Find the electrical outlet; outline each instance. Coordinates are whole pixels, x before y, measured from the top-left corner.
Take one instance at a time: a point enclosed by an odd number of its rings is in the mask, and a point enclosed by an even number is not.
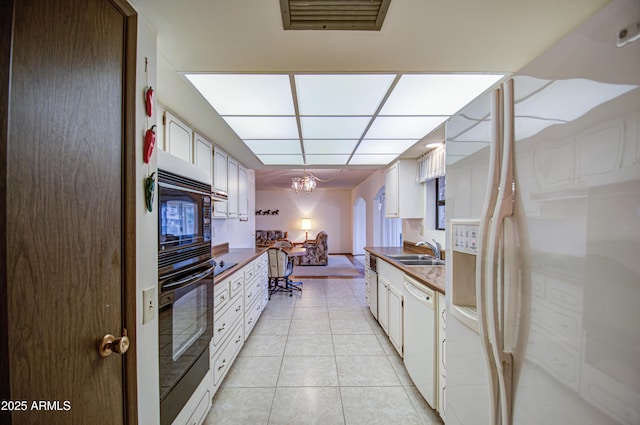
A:
[[[157,289],[155,286],[150,288],[143,290],[142,298],[143,306],[143,325],[156,318],[157,313]]]

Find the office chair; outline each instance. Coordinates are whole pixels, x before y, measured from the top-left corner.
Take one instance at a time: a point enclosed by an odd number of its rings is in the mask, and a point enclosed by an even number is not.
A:
[[[272,247],[268,249],[269,279],[269,299],[271,299],[271,295],[276,292],[288,292],[291,297],[294,290],[302,292],[302,282],[293,282],[289,279],[293,271],[293,258],[288,255],[286,251],[279,247]]]

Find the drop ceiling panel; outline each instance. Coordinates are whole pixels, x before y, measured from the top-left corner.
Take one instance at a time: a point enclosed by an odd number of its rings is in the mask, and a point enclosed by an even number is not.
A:
[[[356,145],[359,140],[346,140],[342,139],[334,140],[328,140],[306,139],[303,141],[304,145],[305,154],[351,154]]]
[[[304,163],[302,155],[257,155],[258,159],[265,165],[304,165]]]
[[[377,154],[373,155],[354,155],[349,162],[349,165],[384,165],[388,164],[396,158],[398,157],[398,155],[392,154]]]
[[[252,117],[224,116],[223,118],[241,139],[294,139],[299,137],[297,125],[295,117]]]
[[[285,74],[280,75],[275,74],[185,74],[187,78],[220,115],[295,115],[289,76]]]
[[[501,78],[503,74],[409,74],[402,76],[380,112],[380,115],[450,115],[454,114]]]
[[[349,159],[350,155],[349,154],[341,155],[315,155],[305,154],[306,164],[315,165],[345,165]]]
[[[399,155],[408,149],[416,143],[418,139],[363,139],[355,152],[356,155],[361,154],[392,154]]]
[[[357,139],[361,138],[363,133],[372,118],[369,117],[300,117],[303,139]]]
[[[449,117],[447,116],[440,116],[438,117],[380,117],[376,118],[367,133],[365,137],[371,139],[408,139],[412,138],[419,139],[426,135],[437,127]]]
[[[393,74],[338,74],[306,75],[295,75],[299,109],[300,115],[374,115],[395,77]]]
[[[300,155],[302,153],[299,140],[295,139],[296,140],[244,140],[244,143],[256,154],[296,154]]]

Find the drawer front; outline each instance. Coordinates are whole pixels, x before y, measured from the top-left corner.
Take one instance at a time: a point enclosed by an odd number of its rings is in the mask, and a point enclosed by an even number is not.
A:
[[[218,347],[219,343],[224,340],[238,320],[242,317],[243,303],[242,299],[238,298],[219,318],[214,318],[213,341],[214,347]]]
[[[248,337],[255,324],[260,316],[261,312],[261,303],[259,299],[256,299],[254,303],[248,308],[245,314],[245,339]]]
[[[214,359],[212,363],[214,386],[218,386],[224,377],[244,343],[243,330],[241,323],[233,329],[233,336]]]
[[[244,268],[244,273],[245,283],[248,282],[252,281],[255,274],[254,275],[254,270],[253,265],[250,265]]]
[[[249,305],[253,303],[256,298],[261,298],[261,294],[262,290],[260,279],[256,279],[246,286],[245,293],[245,305]]]
[[[238,273],[238,274],[233,276],[230,282],[231,294],[233,298],[237,295],[235,294],[241,293],[244,285],[244,277],[242,273]]]
[[[261,276],[261,275],[263,268],[262,260],[258,259],[253,262],[254,274],[254,276]]]
[[[224,282],[214,286],[214,311],[222,311],[229,301],[231,297],[230,292],[229,282]]]

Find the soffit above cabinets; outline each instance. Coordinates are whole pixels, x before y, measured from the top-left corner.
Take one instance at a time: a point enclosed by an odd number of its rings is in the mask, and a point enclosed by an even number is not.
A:
[[[385,166],[426,136],[468,103],[503,78],[503,74],[493,73],[436,74],[432,73],[327,73],[323,74],[297,73],[232,74],[222,73],[185,73],[186,77],[246,145],[264,165]]]
[[[280,5],[284,30],[374,30],[379,31],[382,27],[391,0],[280,0]]]

